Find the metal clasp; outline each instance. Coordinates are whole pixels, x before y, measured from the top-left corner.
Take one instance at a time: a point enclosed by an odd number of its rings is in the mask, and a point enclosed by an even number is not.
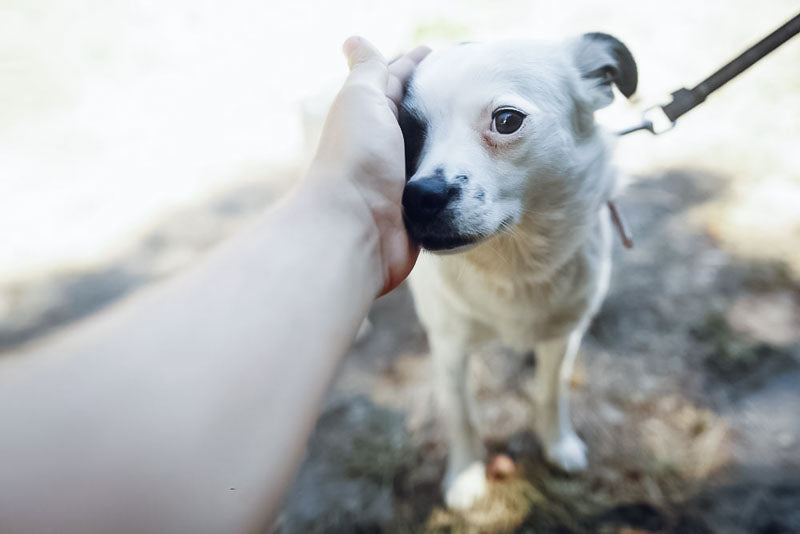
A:
[[[677,122],[669,119],[665,113],[662,105],[654,105],[644,110],[642,114],[643,121],[647,121],[652,125],[650,130],[653,135],[660,135],[674,128]]]
[[[675,121],[671,121],[665,114],[661,105],[655,105],[645,109],[642,113],[642,119],[640,124],[627,128],[617,132],[617,136],[623,136],[638,131],[645,130],[654,135],[660,135],[674,128],[676,123]]]

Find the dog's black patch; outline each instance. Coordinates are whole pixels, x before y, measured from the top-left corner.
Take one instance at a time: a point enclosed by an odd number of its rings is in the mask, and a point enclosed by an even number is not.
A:
[[[408,230],[409,234],[413,241],[429,251],[440,251],[452,249],[479,241],[484,236],[476,235],[468,235],[460,233],[448,217],[439,217],[435,222],[428,224],[421,224],[408,218],[408,216],[404,211],[404,221]]]
[[[449,250],[474,243],[480,239],[480,236],[474,236],[453,234],[451,235],[428,235],[420,239],[418,242],[424,249],[431,251],[440,251]]]
[[[426,139],[428,126],[426,121],[416,112],[408,108],[404,102],[400,107],[398,111],[398,120],[403,136],[405,149],[406,179],[410,178],[416,171],[419,163],[419,159]]]

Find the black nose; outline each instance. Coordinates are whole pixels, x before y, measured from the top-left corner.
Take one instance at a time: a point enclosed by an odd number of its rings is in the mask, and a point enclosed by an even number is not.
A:
[[[442,176],[436,175],[432,177],[421,178],[408,183],[405,188],[402,201],[407,217],[419,222],[430,221],[451,201],[455,199],[460,193],[460,187],[456,185],[449,185]]]

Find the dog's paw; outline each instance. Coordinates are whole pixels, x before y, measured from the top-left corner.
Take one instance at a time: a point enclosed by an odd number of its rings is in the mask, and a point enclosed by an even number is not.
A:
[[[486,494],[487,486],[485,467],[482,462],[474,462],[464,469],[457,473],[448,473],[444,483],[445,502],[448,508],[456,510],[466,510],[472,507],[474,503]]]
[[[574,432],[570,432],[561,437],[558,441],[546,446],[545,450],[547,458],[551,463],[569,472],[585,470],[588,466],[586,446],[583,442]]]

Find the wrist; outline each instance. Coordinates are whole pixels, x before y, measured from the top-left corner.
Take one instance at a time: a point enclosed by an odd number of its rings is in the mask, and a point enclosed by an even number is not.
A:
[[[321,242],[346,250],[353,266],[352,272],[359,272],[360,282],[377,296],[384,283],[384,267],[382,263],[379,228],[364,196],[348,177],[339,177],[331,173],[322,172],[312,167],[287,201],[286,211],[292,219],[303,218],[310,226],[309,231],[317,233]]]

